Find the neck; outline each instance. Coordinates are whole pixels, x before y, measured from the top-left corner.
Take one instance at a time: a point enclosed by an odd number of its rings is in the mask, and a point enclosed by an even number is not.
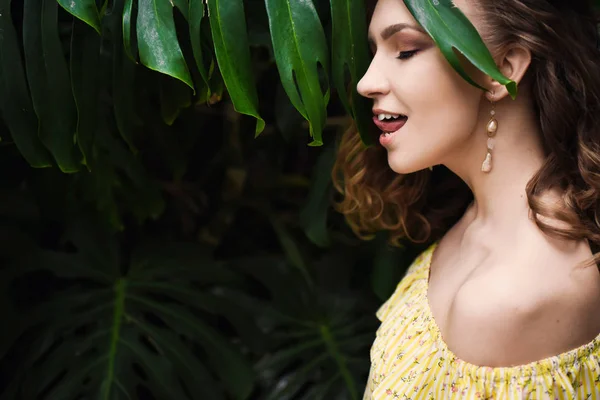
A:
[[[481,172],[481,166],[486,156],[487,142],[486,127],[490,117],[490,102],[482,101],[477,128],[467,140],[444,164],[467,183],[474,195],[474,202],[471,208],[471,225],[499,234],[503,232],[510,234],[529,214],[526,192],[527,183],[543,164],[545,157],[541,141],[541,131],[533,113],[525,104],[519,104],[527,99],[515,100],[506,98],[496,104],[496,113],[495,117],[498,122],[498,128],[495,138],[495,146],[492,152],[492,168],[490,172]]]

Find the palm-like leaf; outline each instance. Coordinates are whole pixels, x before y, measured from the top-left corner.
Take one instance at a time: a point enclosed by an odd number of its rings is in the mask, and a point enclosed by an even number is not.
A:
[[[68,236],[68,242],[77,248],[77,253],[59,253],[38,249],[3,273],[2,282],[7,286],[17,278],[42,269],[62,279],[69,286],[23,316],[21,322],[12,333],[5,332],[1,356],[7,349],[6,345],[24,333],[33,338],[26,357],[4,398],[36,398],[44,393],[52,398],[98,397],[102,399],[137,398],[137,390],[144,387],[160,398],[179,399],[247,399],[253,386],[254,378],[250,365],[235,346],[209,325],[218,316],[229,319],[235,328],[244,330],[243,335],[251,336],[260,334],[253,323],[231,302],[225,302],[211,293],[210,288],[235,282],[237,277],[213,261],[208,252],[194,245],[183,244],[159,245],[154,243],[143,246],[133,253],[127,273],[122,274],[118,247],[112,239],[102,234],[91,235],[95,230],[84,225],[73,228]]]
[[[270,348],[255,366],[263,388],[261,400],[286,400],[342,398],[358,399],[368,372],[368,350],[372,342],[376,320],[369,312],[362,309],[365,304],[357,304],[357,298],[365,298],[345,277],[356,275],[358,266],[347,251],[335,251],[310,265],[312,280],[303,279],[303,272],[290,262],[274,257],[232,260],[231,267],[246,274],[265,288],[269,294],[267,299],[252,297],[235,290],[222,291],[222,297],[237,302],[258,318],[260,326],[270,338]]]

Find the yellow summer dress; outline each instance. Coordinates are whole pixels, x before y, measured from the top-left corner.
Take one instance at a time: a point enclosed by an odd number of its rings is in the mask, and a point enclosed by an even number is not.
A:
[[[440,331],[433,318],[427,298],[428,281],[431,258],[437,241],[415,259],[393,294],[380,308],[376,314],[382,323],[378,329],[370,354],[371,368],[363,400],[474,399],[600,399],[600,334],[589,343],[565,353],[521,366],[497,368],[477,366],[464,361],[455,356],[443,341]]]

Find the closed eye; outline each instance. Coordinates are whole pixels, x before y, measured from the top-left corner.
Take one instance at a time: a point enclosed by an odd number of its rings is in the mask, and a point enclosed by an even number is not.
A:
[[[404,60],[408,59],[415,55],[419,50],[414,50],[410,51],[400,52],[399,57],[398,55],[397,59]]]

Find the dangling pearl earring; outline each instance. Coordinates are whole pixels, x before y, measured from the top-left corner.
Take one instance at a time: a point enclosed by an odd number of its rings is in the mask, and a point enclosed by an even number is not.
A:
[[[487,137],[488,135],[487,144],[487,153],[484,161],[481,168],[481,172],[489,173],[492,168],[492,151],[495,145],[495,137],[498,127],[498,122],[495,118],[495,104],[493,100],[490,100],[491,106],[490,119],[487,125]],[[494,95],[494,92],[492,92],[492,99]]]

